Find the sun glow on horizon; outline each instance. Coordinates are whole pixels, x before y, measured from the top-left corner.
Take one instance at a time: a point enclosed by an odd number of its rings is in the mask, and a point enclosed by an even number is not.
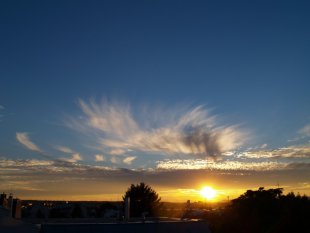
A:
[[[216,196],[217,194],[216,189],[215,191],[212,187],[206,186],[202,188],[200,192],[200,193],[204,198],[208,200],[213,200]]]

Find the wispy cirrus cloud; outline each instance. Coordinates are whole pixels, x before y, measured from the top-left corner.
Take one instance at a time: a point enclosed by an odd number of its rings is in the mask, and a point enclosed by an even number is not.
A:
[[[302,129],[301,128],[298,132],[300,135],[301,133],[301,135],[306,137],[310,137],[310,124],[305,125]]]
[[[309,136],[310,138],[310,124],[308,124],[306,125],[297,131],[298,135],[294,138],[293,139],[289,139],[288,142],[295,142],[303,140],[308,138]]]
[[[260,149],[264,149],[268,147],[268,144],[265,143],[261,145],[260,148]]]
[[[17,132],[16,134],[16,138],[18,142],[19,142],[29,150],[38,152],[39,155],[44,158],[47,159],[54,161],[55,164],[66,166],[71,166],[71,163],[75,163],[83,160],[82,156],[78,153],[74,152],[69,148],[65,147],[58,147],[58,150],[62,151],[62,152],[71,154],[71,157],[69,158],[55,158],[52,156],[42,151],[36,144],[31,141],[27,133],[23,132]]]
[[[176,155],[192,155],[201,158],[217,156],[226,151],[235,149],[244,143],[246,132],[236,125],[221,126],[217,125],[215,116],[210,116],[207,110],[202,106],[189,109],[187,111],[165,112],[153,114],[149,112],[149,115],[137,114],[140,118],[134,117],[129,105],[113,104],[109,102],[103,102],[99,104],[93,100],[87,102],[80,99],[79,104],[85,116],[82,121],[75,119],[71,126],[85,131],[96,130],[98,143],[104,148],[108,149],[107,153],[114,154],[121,154],[127,150],[154,153]],[[154,119],[155,114],[158,118]]]
[[[61,152],[69,154],[72,154],[77,153],[75,151],[68,147],[62,146],[57,146],[54,148]]]
[[[76,163],[76,162],[84,160],[82,159],[84,158],[80,155],[81,154],[68,147],[64,146],[56,146],[55,149],[59,151],[67,154],[71,154],[71,157],[69,158],[62,158],[61,160],[72,163]]]
[[[28,133],[24,132],[17,132],[16,134],[16,138],[18,142],[19,142],[28,149],[33,151],[42,152],[40,148],[35,144],[31,141],[28,135]]]
[[[132,163],[136,158],[136,156],[129,156],[123,159],[123,163],[128,164],[126,165],[131,165]]]

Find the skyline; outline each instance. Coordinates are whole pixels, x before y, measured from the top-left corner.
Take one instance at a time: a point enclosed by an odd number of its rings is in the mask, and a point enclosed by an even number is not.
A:
[[[22,198],[56,199],[87,200],[119,199],[131,183],[145,182],[153,187],[165,201],[185,201],[190,197],[200,199],[199,192],[203,186],[211,186],[218,191],[218,200],[226,200],[227,196],[236,197],[246,190],[261,187],[283,187],[285,192],[293,192],[310,195],[310,78],[310,56],[309,3],[288,1],[263,1],[250,3],[243,1],[217,3],[200,1],[194,3],[187,1],[151,1],[145,2],[107,1],[86,3],[82,1],[64,1],[44,3],[32,2],[0,2],[1,21],[0,44],[0,171],[1,177],[0,190],[7,191],[11,189]]]

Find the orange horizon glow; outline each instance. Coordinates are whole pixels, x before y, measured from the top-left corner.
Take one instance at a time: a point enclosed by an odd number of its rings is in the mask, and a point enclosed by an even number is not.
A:
[[[223,187],[217,186],[210,184],[204,184],[195,188],[175,188],[159,187],[153,186],[154,190],[158,193],[161,198],[161,202],[175,202],[179,203],[186,202],[188,199],[192,202],[204,202],[206,201],[215,203],[218,202],[225,202],[233,199],[238,197],[249,189],[255,190],[259,187],[248,187],[228,189],[223,189]],[[44,200],[67,201],[122,201],[122,197],[126,189],[123,190],[118,190],[114,193],[103,193],[103,192],[96,194],[84,194],[80,192],[75,194],[33,195],[24,195],[21,191],[13,192],[14,197],[19,198],[23,200]],[[272,186],[265,186],[266,189],[271,188],[277,188]],[[291,190],[286,190],[284,194],[289,192]],[[10,193],[4,189],[6,193]],[[211,194],[207,193],[211,190]],[[304,194],[309,195],[309,192]],[[295,189],[295,193],[297,193]]]
[[[181,203],[190,200],[193,202],[197,202],[201,201],[203,202],[207,200],[213,202],[219,202],[225,200],[225,198],[221,198],[217,189],[216,192],[216,196],[212,198],[207,198],[201,194],[201,190],[197,189],[170,189],[168,190],[158,190],[157,192],[161,198],[161,201],[166,202],[176,202]],[[39,196],[40,195],[32,196],[27,196],[15,194],[14,196],[21,199],[26,200],[43,200],[66,201],[122,201],[122,197],[125,193],[115,193],[113,194],[105,194],[83,195],[59,195],[51,196],[53,195]]]

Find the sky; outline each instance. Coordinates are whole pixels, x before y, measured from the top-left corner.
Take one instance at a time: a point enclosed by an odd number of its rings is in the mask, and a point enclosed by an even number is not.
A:
[[[200,200],[199,191],[203,186],[211,186],[218,191],[217,200],[235,197],[247,190],[262,187],[283,187],[284,191],[310,195],[310,56],[309,3],[305,1],[118,1],[0,1],[0,191],[11,192],[23,199],[120,200],[130,184],[144,181],[156,190],[165,201]]]

